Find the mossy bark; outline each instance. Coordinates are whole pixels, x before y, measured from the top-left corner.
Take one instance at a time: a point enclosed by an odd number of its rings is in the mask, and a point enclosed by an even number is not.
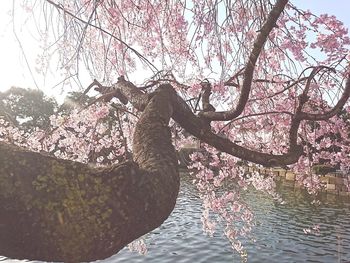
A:
[[[35,153],[0,142],[0,255],[12,258],[49,261],[80,262],[106,258],[116,253],[130,242],[157,227],[166,219],[174,208],[179,188],[179,180],[175,150],[171,143],[171,138],[168,123],[172,113],[172,108],[168,102],[169,91],[161,88],[154,95],[147,105],[135,128],[134,137],[134,162],[128,162],[104,169],[96,169],[84,164],[54,158],[43,154]]]

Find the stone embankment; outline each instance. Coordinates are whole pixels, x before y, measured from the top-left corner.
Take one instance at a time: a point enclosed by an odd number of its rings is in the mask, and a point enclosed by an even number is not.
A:
[[[320,172],[315,172],[320,179],[322,185],[321,192],[325,192],[327,193],[350,197],[350,185],[348,186],[350,179],[350,175],[338,172],[332,172],[334,168],[324,165],[317,165],[312,169]],[[297,180],[297,176],[294,172],[280,168],[265,168],[254,166],[245,166],[248,173],[256,171],[262,174],[272,174],[276,175],[276,180],[282,181],[286,184],[291,185],[295,187],[302,187],[301,183]],[[186,170],[191,161],[189,157],[190,154],[199,150],[200,146],[198,141],[191,144],[185,145],[177,152],[179,161],[179,165],[180,169]]]
[[[322,186],[323,186],[321,191],[324,192],[345,196],[350,196],[350,190],[347,185],[350,176],[337,172],[330,172],[324,175],[318,175],[320,179]],[[297,176],[294,172],[280,168],[272,168],[250,167],[246,167],[247,172],[258,172],[262,174],[274,174],[278,180],[279,179],[289,182],[296,187],[301,187],[300,181],[296,180]]]

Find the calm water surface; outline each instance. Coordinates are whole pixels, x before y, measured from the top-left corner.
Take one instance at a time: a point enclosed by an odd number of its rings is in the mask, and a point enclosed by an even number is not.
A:
[[[311,199],[300,191],[287,187],[283,187],[280,192],[286,202],[282,205],[274,202],[271,197],[251,190],[244,195],[244,200],[255,210],[256,224],[253,235],[257,242],[253,243],[244,242],[248,252],[248,262],[323,262],[327,263],[336,262],[350,262],[350,201],[345,202],[334,196],[321,196],[322,204],[318,207],[311,205]],[[201,204],[194,186],[190,182],[191,178],[183,177],[181,184],[181,189],[175,210],[164,224],[144,237],[149,251],[146,255],[140,255],[135,252],[130,252],[127,248],[115,255],[105,260],[98,261],[98,263],[142,263],[193,262],[197,263],[208,262],[241,262],[240,257],[233,252],[229,243],[220,230],[212,237],[207,236],[202,232],[201,213]],[[320,232],[319,236],[303,234],[303,230],[314,224],[320,224]],[[3,262],[14,262],[11,260],[3,260]]]

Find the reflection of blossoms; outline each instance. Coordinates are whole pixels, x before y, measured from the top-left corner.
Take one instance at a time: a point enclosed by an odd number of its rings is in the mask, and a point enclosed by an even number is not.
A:
[[[314,225],[310,228],[304,228],[303,230],[304,234],[312,234],[317,236],[320,235],[320,227],[317,223],[316,225]]]
[[[266,176],[257,172],[253,172],[247,179],[246,181],[252,185],[256,190],[261,191],[268,194],[281,204],[284,204],[284,202],[280,195],[276,192],[276,184],[274,180],[274,176],[271,174],[268,176]]]
[[[350,175],[348,175],[347,178],[344,179],[344,184],[347,188],[347,192],[348,190],[350,193]]]
[[[315,174],[308,175],[302,174],[297,174],[296,179],[296,181],[306,189],[309,194],[314,195],[318,194],[323,187],[324,189],[324,186],[321,181],[319,176]]]
[[[139,239],[135,240],[128,245],[129,250],[132,251],[138,252],[139,254],[144,255],[147,253],[147,247],[145,243],[144,239]]]

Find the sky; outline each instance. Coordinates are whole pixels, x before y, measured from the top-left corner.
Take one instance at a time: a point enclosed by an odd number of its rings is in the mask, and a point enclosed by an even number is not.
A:
[[[30,30],[30,27],[34,28],[33,20],[23,20],[24,16],[18,4],[24,0],[2,0],[0,6],[0,70],[1,74],[0,91],[4,91],[12,86],[16,86],[26,88],[37,88],[41,89],[47,94],[55,97],[60,96],[61,92],[59,83],[63,80],[57,69],[53,67],[52,71],[47,73],[46,77],[37,73],[35,69],[36,65],[37,54],[39,51],[39,45],[37,40],[38,36],[34,30]],[[317,15],[324,13],[334,15],[345,24],[346,28],[350,28],[350,18],[349,14],[350,6],[350,0],[290,0],[295,5],[303,9],[308,9]],[[21,40],[23,51],[13,32],[13,27],[11,14],[13,5],[15,6],[15,21],[20,25],[15,27],[17,35]],[[81,84],[87,86],[93,81],[87,76],[81,79]],[[27,62],[30,65],[31,73],[27,64]]]

